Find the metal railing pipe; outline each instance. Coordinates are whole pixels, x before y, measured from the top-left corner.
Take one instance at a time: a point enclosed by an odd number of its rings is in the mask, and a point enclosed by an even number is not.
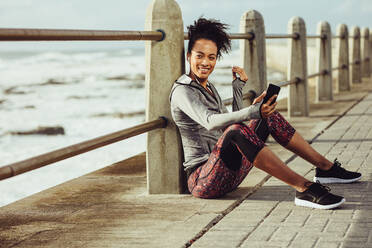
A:
[[[272,83],[280,87],[288,86],[289,85],[296,84],[301,82],[301,78],[297,77],[293,78],[291,80],[283,81],[275,83]]]
[[[323,34],[321,35],[307,35],[306,38],[314,38],[327,39],[327,35]]]
[[[333,67],[332,70],[333,71],[343,69],[347,69],[347,65],[345,64],[342,65],[337,67]]]
[[[254,99],[257,95],[255,91],[251,90],[250,91],[243,95],[243,100],[245,100],[249,99],[251,103]],[[225,106],[227,106],[232,105],[233,99],[233,97],[225,99],[222,101]]]
[[[347,37],[344,35],[336,35],[332,36],[332,39],[344,39]]]
[[[307,76],[308,80],[310,78],[314,78],[315,77],[324,75],[328,74],[328,71],[327,70],[323,70],[323,71],[317,73],[311,74]]]
[[[359,60],[355,60],[357,61],[351,62],[350,61],[349,65],[360,65],[361,63],[361,61]]]
[[[164,128],[167,124],[167,120],[162,117],[156,120],[148,122],[129,128],[96,138],[63,148],[34,157],[18,162],[4,166],[0,168],[0,180],[6,179],[50,164],[56,162],[93,150],[103,146],[111,144],[158,128]]]
[[[160,41],[164,39],[165,33],[160,30],[158,31],[126,31],[92,30],[81,30],[59,29],[22,29],[0,28],[0,41],[62,41],[73,40],[77,41],[81,40],[155,40]]]
[[[253,32],[248,32],[250,33],[230,33],[228,34],[230,39],[243,39],[252,40],[256,37],[255,36]],[[188,40],[189,38],[188,34],[186,31],[184,34],[184,40]]]
[[[299,33],[295,33],[293,34],[266,34],[265,37],[267,39],[279,39],[286,38],[299,39],[300,37]]]

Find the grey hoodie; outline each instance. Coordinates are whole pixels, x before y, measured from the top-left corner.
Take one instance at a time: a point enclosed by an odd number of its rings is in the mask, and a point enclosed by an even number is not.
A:
[[[229,113],[222,101],[216,89],[209,81],[208,84],[214,95],[209,94],[200,84],[192,80],[188,75],[184,74],[175,82],[170,93],[171,113],[174,120],[179,129],[181,136],[185,159],[184,166],[186,170],[190,170],[202,164],[207,161],[214,146],[226,127],[232,124],[254,119],[261,119],[260,110],[261,103],[257,103],[246,108],[242,108],[242,88],[245,83],[237,79],[232,82],[233,90],[233,112]]]

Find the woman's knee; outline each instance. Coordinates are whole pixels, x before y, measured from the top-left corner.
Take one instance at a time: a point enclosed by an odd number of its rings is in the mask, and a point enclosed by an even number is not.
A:
[[[230,125],[226,128],[225,132],[228,131],[236,130],[240,130],[246,128],[247,126],[243,123],[235,123]]]

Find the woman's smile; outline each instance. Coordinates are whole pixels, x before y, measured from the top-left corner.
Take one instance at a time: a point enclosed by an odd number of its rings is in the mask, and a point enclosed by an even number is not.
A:
[[[213,71],[216,64],[217,58],[217,48],[216,43],[212,41],[207,39],[198,39],[195,43],[191,52],[186,55],[190,64],[190,74],[191,78],[197,77],[199,81],[203,84],[207,82],[209,76]]]

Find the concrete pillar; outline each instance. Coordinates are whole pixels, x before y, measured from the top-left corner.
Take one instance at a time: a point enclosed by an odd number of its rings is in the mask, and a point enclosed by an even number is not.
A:
[[[352,40],[351,45],[352,49],[351,56],[351,83],[353,84],[362,82],[361,77],[361,62],[360,43],[360,31],[359,27],[353,27],[351,32],[352,36]]]
[[[349,47],[348,43],[349,43],[348,29],[346,25],[344,24],[340,24],[337,28],[337,34],[340,38],[337,39],[337,47],[336,49],[337,53],[338,67],[343,67],[339,69],[338,68],[337,74],[338,72],[338,77],[336,85],[336,92],[345,91],[349,91],[350,89],[349,65]]]
[[[318,76],[316,80],[316,102],[327,100],[331,101],[333,98],[332,75],[332,37],[331,30],[330,26],[328,22],[323,21],[318,23],[317,30],[317,34],[320,35],[325,36],[325,38],[321,38],[316,40],[316,47],[318,52],[317,67],[319,72],[327,71],[327,74]]]
[[[294,17],[289,20],[288,26],[288,33],[291,34],[295,33],[299,34],[299,39],[289,39],[288,46],[289,59],[288,62],[288,71],[287,75],[289,80],[297,77],[302,80],[298,83],[289,85],[288,104],[288,116],[309,116],[308,86],[307,73],[307,56],[306,33],[306,28],[305,23],[303,19],[299,17]]]
[[[365,77],[369,77],[370,75],[370,53],[369,48],[370,50],[369,37],[369,29],[367,28],[363,28],[362,31],[361,47],[362,51],[362,76]]]
[[[173,0],[153,0],[147,10],[145,30],[154,31],[160,29],[164,31],[166,35],[164,41],[146,41],[146,92],[147,96],[146,111],[146,121],[157,119],[161,116],[168,118],[168,126],[163,129],[159,129],[149,132],[147,136],[147,185],[148,193],[152,194],[163,193],[180,193],[183,187],[182,176],[182,147],[175,123],[172,121],[169,102],[169,94],[174,81],[184,72],[184,33],[182,15],[178,4]]]
[[[254,34],[254,39],[250,40],[244,39],[240,41],[240,45],[241,63],[246,72],[248,77],[248,81],[246,85],[243,89],[243,94],[246,94],[249,90],[253,90],[259,95],[265,90],[267,86],[266,67],[266,49],[265,32],[264,21],[262,15],[258,12],[254,10],[250,10],[242,15],[240,23],[240,33],[248,33],[250,32]],[[244,104],[245,106],[250,105],[246,101]]]
[[[370,74],[372,74],[372,34],[370,34],[369,42],[369,55],[370,61],[369,59],[370,69]],[[370,33],[371,33],[372,28],[371,30],[370,28]]]

